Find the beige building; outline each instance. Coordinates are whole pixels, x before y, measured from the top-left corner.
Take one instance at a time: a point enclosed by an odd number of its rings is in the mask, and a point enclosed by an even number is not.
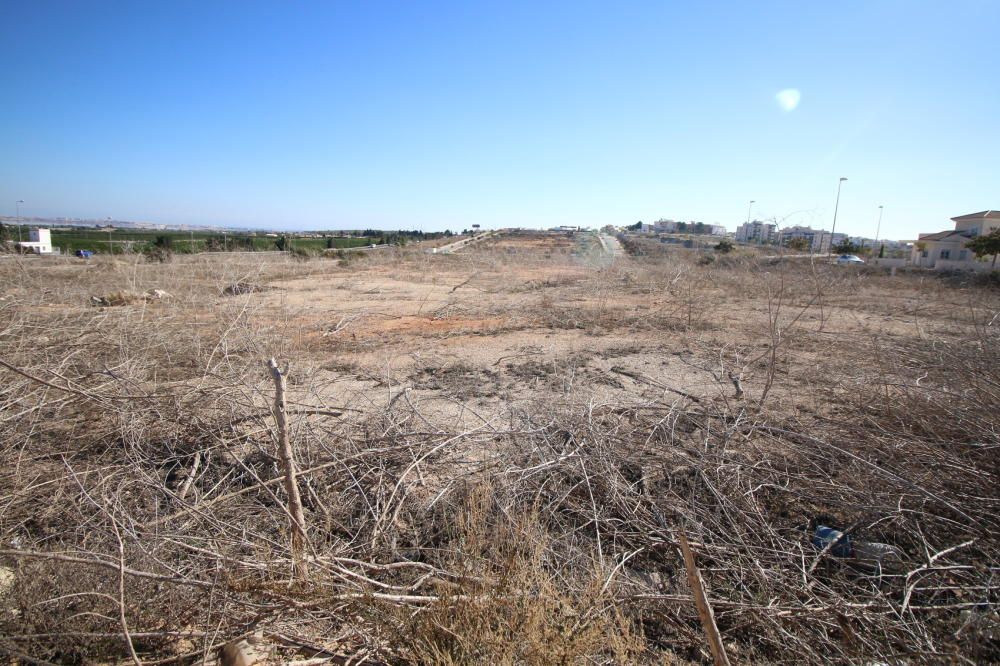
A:
[[[913,247],[911,258],[912,265],[941,270],[990,270],[990,258],[977,259],[973,251],[966,247],[966,243],[973,238],[990,233],[1000,227],[1000,211],[988,210],[952,218],[955,225],[955,229],[928,234],[921,234]]]
[[[738,242],[742,242],[764,244],[770,244],[776,237],[776,224],[754,220],[753,222],[742,224],[738,227],[735,234],[735,238]]]

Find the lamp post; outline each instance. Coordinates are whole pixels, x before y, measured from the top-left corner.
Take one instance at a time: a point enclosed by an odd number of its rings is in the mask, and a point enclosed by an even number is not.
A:
[[[831,251],[832,249],[832,244],[835,233],[837,219],[839,207],[839,200],[841,191],[842,183],[848,179],[845,177],[840,177],[838,184],[838,188],[834,214],[833,221],[833,225],[831,233]],[[820,249],[822,250],[822,246]]]
[[[882,219],[883,211],[883,205],[878,205],[879,213],[876,232],[875,239],[875,243],[877,246],[880,232],[880,227]]]
[[[20,205],[25,202],[22,200],[16,200],[16,211],[17,209],[16,217],[16,221],[18,232],[18,243],[22,242],[21,230],[20,221]]]

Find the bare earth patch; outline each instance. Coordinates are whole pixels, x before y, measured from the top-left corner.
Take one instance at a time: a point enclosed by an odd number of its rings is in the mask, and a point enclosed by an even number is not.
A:
[[[719,256],[712,264],[683,249],[611,259],[593,234],[504,234],[445,256],[416,248],[380,250],[347,259],[196,255],[162,265],[127,257],[83,264],[16,259],[0,263],[0,440],[7,464],[0,472],[0,652],[52,663],[113,662],[138,654],[147,662],[196,663],[250,636],[275,663],[319,658],[336,663],[703,663],[709,652],[678,546],[681,530],[691,542],[729,659],[734,663],[803,662],[996,661],[1000,656],[997,608],[1000,363],[1000,296],[994,287],[905,272],[898,275],[810,262],[764,263],[751,254]],[[296,576],[271,402],[275,391],[263,362],[288,363],[288,415],[307,530],[308,575]],[[814,546],[816,525],[835,527],[856,543],[886,544],[899,559],[877,561]],[[94,308],[92,295],[151,293],[156,288],[171,295]],[[225,294],[233,284],[262,287]]]

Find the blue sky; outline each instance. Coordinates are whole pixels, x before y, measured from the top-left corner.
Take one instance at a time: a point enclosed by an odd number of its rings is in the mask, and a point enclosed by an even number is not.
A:
[[[624,224],[663,217],[725,224],[731,231],[746,218],[748,200],[756,200],[754,216],[829,227],[839,176],[845,177],[837,230],[873,236],[878,204],[886,205],[882,236],[904,238],[947,227],[951,216],[1000,206],[1000,53],[995,49],[1000,1],[730,2],[641,3],[553,2],[66,2],[0,0],[0,213],[12,216],[18,198],[26,214],[289,228],[424,228]],[[801,91],[798,107],[785,111],[774,96],[784,88]]]

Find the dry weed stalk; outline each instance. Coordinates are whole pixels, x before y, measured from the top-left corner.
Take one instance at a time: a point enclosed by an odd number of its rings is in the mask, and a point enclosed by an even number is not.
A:
[[[480,404],[413,391],[390,374],[376,394],[352,395],[304,354],[305,324],[253,295],[221,297],[223,286],[241,278],[264,282],[343,270],[333,263],[248,258],[216,263],[176,262],[169,268],[122,262],[96,264],[84,274],[28,264],[1,268],[17,287],[0,300],[0,448],[7,463],[0,471],[0,564],[14,571],[13,584],[0,595],[0,650],[20,659],[63,664],[89,656],[154,663],[201,661],[227,641],[260,631],[289,658],[329,657],[374,663],[703,661],[710,658],[674,531],[683,525],[696,551],[723,646],[732,662],[988,661],[997,659],[996,614],[1000,560],[996,413],[1000,392],[996,295],[969,287],[969,306],[945,320],[931,318],[931,304],[954,296],[913,276],[896,306],[869,297],[881,288],[878,275],[840,276],[836,292],[824,291],[823,333],[805,325],[817,309],[811,268],[789,265],[783,278],[746,259],[704,266],[681,259],[636,258],[629,266],[643,281],[625,281],[621,269],[518,288],[534,303],[547,293],[554,305],[610,280],[593,309],[573,313],[587,335],[686,332],[679,343],[712,380],[702,392],[648,377],[628,396],[602,400],[583,395],[574,363],[553,364],[560,389],[538,399]],[[849,529],[854,538],[893,544],[906,555],[900,572],[817,554],[809,530],[819,519]],[[299,412],[281,431],[296,461],[275,457],[269,413],[275,386],[260,364],[273,353],[297,360],[286,376],[285,413]],[[896,317],[920,335],[828,334],[848,307]],[[176,295],[174,302],[101,309],[84,304],[101,287],[140,290],[161,287]],[[309,525],[309,586],[289,586],[280,573],[302,561],[288,534],[290,511],[294,534]],[[478,255],[441,258],[441,265],[470,272],[500,270],[507,258],[500,243]],[[605,295],[612,290],[664,298],[646,322]],[[712,308],[687,310],[692,288],[703,303],[749,301],[756,314],[720,321]],[[403,271],[408,259],[372,257],[370,270]],[[781,386],[795,378],[821,409]],[[757,295],[762,279],[779,281],[771,302]],[[752,399],[733,400],[729,371]],[[438,408],[458,401],[465,422]],[[542,322],[553,313],[524,313]]]

